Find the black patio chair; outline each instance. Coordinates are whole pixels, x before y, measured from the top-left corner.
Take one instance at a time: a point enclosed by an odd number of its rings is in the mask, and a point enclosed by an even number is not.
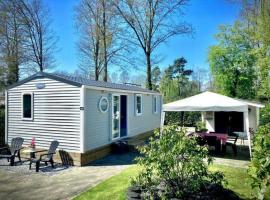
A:
[[[196,140],[199,146],[204,146],[206,144],[206,140],[202,137],[198,136],[197,135]]]
[[[11,143],[10,147],[6,147],[0,148],[0,158],[5,158],[9,161],[8,162],[10,161],[10,166],[14,166],[15,158],[15,157],[19,157],[18,158],[21,163],[20,150],[24,147],[22,147],[24,140],[24,139],[20,137],[16,137],[11,140]]]
[[[221,149],[219,147],[220,145],[218,141],[217,142],[217,137],[215,136],[210,136],[208,135],[204,137],[205,140],[207,145],[211,148],[212,147],[216,148],[213,150],[216,152],[217,152]]]
[[[227,147],[227,146],[231,146],[233,151],[234,155],[237,156],[237,147],[236,143],[238,139],[239,136],[237,135],[233,136],[229,136],[227,141],[226,144],[226,149]]]
[[[59,145],[59,142],[57,141],[52,141],[50,145],[50,147],[48,151],[47,150],[39,151],[36,152],[42,152],[47,151],[47,153],[45,154],[41,154],[39,158],[40,159],[31,158],[30,163],[29,169],[31,170],[31,167],[32,163],[36,163],[36,172],[39,172],[40,163],[43,162],[44,162],[47,167],[47,164],[49,161],[53,169],[54,167],[53,155],[56,153],[56,150]]]

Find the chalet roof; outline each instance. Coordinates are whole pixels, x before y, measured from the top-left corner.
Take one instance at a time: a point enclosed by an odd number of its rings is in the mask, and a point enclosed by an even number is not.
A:
[[[72,85],[79,87],[83,85],[100,88],[100,89],[104,88],[109,89],[123,90],[150,93],[159,94],[158,92],[154,91],[144,88],[136,86],[129,85],[123,84],[119,84],[101,81],[90,80],[90,79],[79,77],[54,73],[39,72],[35,74],[12,85],[6,88],[9,89],[19,86],[34,79],[45,77]]]

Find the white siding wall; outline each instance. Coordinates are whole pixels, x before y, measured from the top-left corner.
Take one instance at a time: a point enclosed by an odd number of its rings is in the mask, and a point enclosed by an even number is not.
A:
[[[102,93],[101,91],[97,90],[86,89],[85,106],[85,142],[84,140],[85,145],[85,149],[86,151],[92,149],[105,145],[109,143],[110,143],[110,118],[109,114],[110,112],[110,108],[106,113],[102,113],[99,111],[98,104],[101,97],[107,97],[110,103],[109,94],[110,93],[104,92]]]
[[[129,136],[132,136],[137,135],[144,132],[150,131],[156,128],[160,127],[161,115],[161,96],[157,96],[157,100],[158,112],[156,113],[153,112],[153,95],[149,94],[150,95],[143,94],[142,97],[142,104],[143,102],[142,111],[142,115],[140,116],[136,116],[135,111],[135,98],[134,94],[132,94],[128,96],[129,113],[128,126],[129,130],[128,131]]]
[[[111,98],[112,94],[123,94],[127,95],[128,113],[127,115],[128,119],[128,131],[127,136],[134,136],[154,129],[159,127],[160,125],[161,96],[158,96],[158,112],[156,115],[153,111],[153,95],[149,95],[143,94],[142,97],[143,107],[143,111],[141,116],[135,116],[135,94],[127,93],[113,93],[109,91],[102,91],[90,89],[86,89],[85,112],[85,151],[92,149],[111,143]],[[101,97],[107,97],[109,101],[109,109],[107,113],[102,113],[99,111],[98,104]]]
[[[252,106],[249,106],[249,127],[252,128],[255,132],[257,129],[257,114],[256,107]]]
[[[8,90],[8,141],[15,137],[23,137],[25,140],[23,145],[28,145],[33,137],[36,137],[37,148],[47,148],[52,140],[58,140],[60,143],[59,149],[61,149],[72,152],[80,152],[80,88],[78,87],[67,84],[46,78],[39,78]],[[21,105],[22,107],[21,96],[23,92],[33,92],[34,98],[34,108],[33,119],[32,121],[22,120]],[[41,89],[36,89],[36,83],[45,83],[45,88]]]

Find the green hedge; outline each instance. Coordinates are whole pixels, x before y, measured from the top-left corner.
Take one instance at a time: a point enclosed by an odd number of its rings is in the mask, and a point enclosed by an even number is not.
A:
[[[265,125],[270,123],[270,103],[266,104],[264,108],[260,109],[260,125]]]
[[[267,124],[263,126],[260,126],[258,130],[256,132],[255,136],[253,140],[253,157],[252,157],[250,166],[248,170],[248,172],[252,179],[252,185],[253,191],[257,199],[261,200],[266,199],[265,195],[267,191],[270,186],[270,124]]]
[[[5,110],[3,106],[1,106],[0,109],[0,147],[4,145],[5,133]]]
[[[199,112],[166,112],[165,120],[165,124],[177,124],[179,126],[196,127],[197,122],[200,121],[201,121],[201,113]]]

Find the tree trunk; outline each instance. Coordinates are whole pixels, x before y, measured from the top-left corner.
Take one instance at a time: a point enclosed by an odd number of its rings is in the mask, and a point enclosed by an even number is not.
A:
[[[237,97],[237,91],[239,79],[240,72],[236,69],[235,74],[235,78],[232,85],[233,85],[231,93],[232,97]]]
[[[108,66],[107,51],[106,30],[107,32],[106,27],[106,5],[105,0],[103,0],[102,3],[103,11],[102,9],[103,21],[102,20],[103,28],[103,38],[104,54],[104,76],[103,80],[106,82],[107,82],[108,76],[108,68],[107,68]]]
[[[99,79],[99,63],[98,65],[99,59],[99,43],[100,45],[99,41],[99,37],[97,35],[97,39],[95,45],[95,58],[94,56],[95,64],[95,80],[98,81]]]
[[[18,82],[19,78],[19,68],[18,64],[12,62],[8,65],[8,69],[7,84],[9,85],[13,84],[17,82]]]
[[[150,90],[152,90],[152,78],[151,74],[152,76],[151,71],[151,54],[149,53],[144,54],[146,55],[147,65],[147,88]]]
[[[99,74],[98,69],[99,68],[95,67],[95,79],[97,82],[99,78]]]

